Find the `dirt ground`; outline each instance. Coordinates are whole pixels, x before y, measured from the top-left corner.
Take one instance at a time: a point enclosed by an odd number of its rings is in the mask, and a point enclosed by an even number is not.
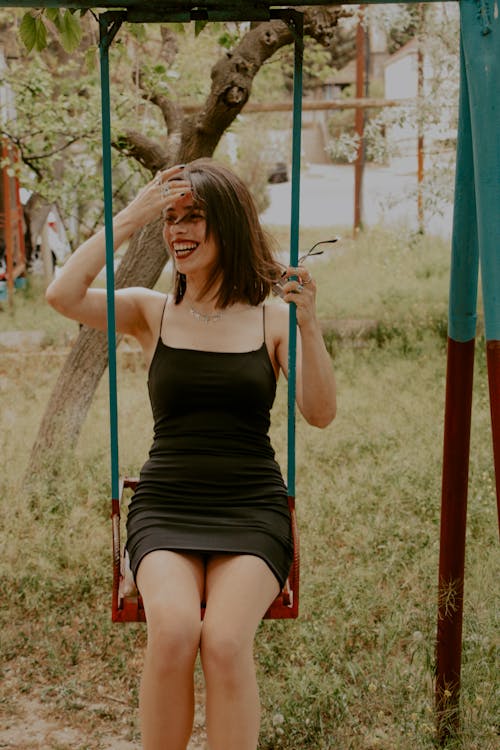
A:
[[[20,750],[95,750],[141,750],[140,742],[126,739],[130,732],[127,726],[129,709],[124,706],[121,712],[123,715],[113,723],[113,731],[104,731],[96,727],[89,736],[88,726],[68,725],[64,718],[55,714],[50,704],[46,702],[35,691],[28,695],[16,694],[14,701],[14,710],[5,711],[5,705],[0,715],[0,748]],[[187,750],[207,750],[203,721],[203,709],[201,705],[196,711],[193,734]],[[86,708],[95,711],[106,711],[109,706],[95,704]],[[106,703],[111,699],[105,698]]]

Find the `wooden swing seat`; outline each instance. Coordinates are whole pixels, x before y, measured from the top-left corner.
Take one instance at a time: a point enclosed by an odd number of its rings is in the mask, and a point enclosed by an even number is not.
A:
[[[113,568],[112,622],[145,622],[146,618],[142,599],[133,582],[132,575],[128,567],[128,559],[122,548],[120,537],[120,512],[125,488],[135,490],[139,479],[127,477],[120,479],[119,498],[112,500]],[[300,564],[299,547],[299,538],[295,510],[295,497],[288,496],[288,502],[291,516],[292,532],[294,548],[293,560],[288,578],[282,590],[264,615],[264,619],[292,619],[298,617],[299,597],[299,568]],[[205,605],[202,602],[200,617],[204,617]]]

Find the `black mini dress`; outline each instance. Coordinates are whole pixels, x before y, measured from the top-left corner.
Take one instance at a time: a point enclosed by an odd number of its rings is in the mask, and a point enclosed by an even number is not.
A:
[[[276,393],[276,379],[265,341],[259,349],[241,353],[212,352],[172,347],[164,344],[160,335],[149,371],[148,387],[154,420],[154,441],[130,504],[127,520],[127,548],[134,577],[144,556],[152,551],[161,549],[190,552],[251,554],[263,559],[273,572],[282,587],[289,573],[293,557],[293,545],[286,487],[269,438],[270,412]]]

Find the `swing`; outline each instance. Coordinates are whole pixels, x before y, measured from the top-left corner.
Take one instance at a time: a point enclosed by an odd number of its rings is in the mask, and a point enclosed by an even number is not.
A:
[[[122,550],[120,529],[121,509],[124,499],[124,490],[135,490],[138,478],[119,478],[118,460],[115,308],[114,310],[114,267],[112,211],[111,146],[109,74],[108,50],[122,19],[113,14],[104,13],[100,17],[100,44],[103,163],[106,255],[108,357],[110,412],[111,475],[112,493],[111,508],[113,557],[112,622],[145,622],[146,618],[142,600],[133,582],[126,553]],[[289,619],[298,617],[299,599],[299,540],[295,510],[295,413],[296,379],[296,307],[292,304],[289,308],[288,399],[288,414],[287,433],[288,447],[287,480],[288,496],[294,552],[290,572],[283,588],[264,615],[264,619]],[[294,70],[292,162],[290,265],[296,267],[298,263],[298,243],[302,84],[303,18],[299,12],[288,9],[279,14],[289,25],[294,35]],[[200,615],[203,619],[205,606],[202,602]]]
[[[125,490],[135,490],[139,479],[127,477],[120,480],[120,494],[121,502],[112,504],[113,562],[112,622],[145,622],[146,618],[142,600],[132,580],[132,574],[128,565],[128,556],[121,547],[120,518],[120,508],[123,507]],[[299,593],[299,538],[295,510],[295,499],[289,495],[288,502],[291,518],[292,535],[294,551],[292,564],[289,575],[281,591],[265,613],[264,619],[290,619],[298,617]],[[201,608],[201,618],[203,618],[206,604],[202,601]]]

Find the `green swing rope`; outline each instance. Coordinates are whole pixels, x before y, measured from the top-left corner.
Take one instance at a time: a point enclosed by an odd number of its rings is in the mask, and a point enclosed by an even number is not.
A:
[[[106,256],[107,312],[109,402],[111,482],[112,501],[119,504],[120,497],[118,428],[115,303],[113,216],[112,205],[111,127],[110,116],[109,48],[122,20],[122,16],[104,13],[99,18],[100,30],[101,117],[102,127],[103,188]],[[288,10],[285,17],[294,35],[294,79],[293,102],[292,171],[290,265],[297,266],[299,250],[300,168],[301,144],[303,35],[303,18],[301,12]],[[295,410],[296,388],[296,306],[291,304],[289,310],[288,398],[288,428],[287,483],[289,496],[295,497]]]
[[[290,21],[295,38],[294,49],[293,121],[292,142],[292,180],[291,205],[290,265],[294,267],[298,266],[299,248],[300,188],[301,129],[302,111],[302,73],[303,51],[303,17],[301,13],[294,11],[291,16]],[[288,388],[287,484],[289,496],[295,497],[295,414],[296,392],[296,356],[297,340],[296,305],[291,303],[289,310]]]
[[[107,301],[108,372],[109,394],[110,436],[111,487],[113,502],[119,502],[119,468],[117,384],[115,306],[114,253],[112,190],[111,135],[109,67],[109,48],[119,25],[110,25],[106,17],[99,17],[100,28],[100,45],[101,105],[104,212],[105,232]]]

